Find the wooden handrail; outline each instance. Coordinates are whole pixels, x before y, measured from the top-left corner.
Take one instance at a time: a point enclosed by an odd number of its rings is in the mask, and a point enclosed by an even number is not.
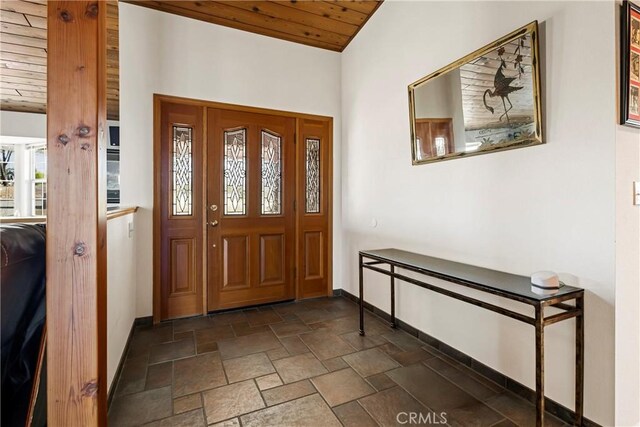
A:
[[[46,223],[48,217],[44,216],[33,216],[31,217],[0,217],[0,224],[23,223]],[[109,220],[137,212],[138,208],[136,205],[131,207],[123,207],[116,210],[110,211],[107,212],[107,220]]]

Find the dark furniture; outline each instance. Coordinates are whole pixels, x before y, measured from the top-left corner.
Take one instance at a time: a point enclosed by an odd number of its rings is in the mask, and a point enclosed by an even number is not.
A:
[[[46,425],[46,393],[44,367],[45,295],[45,230],[43,225],[29,224],[3,224],[0,228],[0,251],[1,349],[2,381],[1,387],[2,397],[2,410],[1,425],[9,427],[38,426]]]
[[[395,278],[403,281],[477,306],[534,326],[535,330],[536,365],[536,425],[540,427],[544,424],[544,328],[549,325],[576,317],[575,360],[575,425],[582,426],[583,408],[584,353],[584,289],[564,285],[557,293],[550,295],[540,295],[531,291],[530,278],[436,258],[396,249],[383,249],[359,251],[359,262],[360,335],[364,335],[364,315],[363,270],[368,269],[390,276],[391,326],[395,328]],[[534,317],[529,316],[453,291],[395,272],[398,268],[443,280],[480,291],[533,306],[535,313]],[[544,307],[552,307],[560,311],[555,314],[544,316]],[[379,267],[381,265],[389,265],[389,270]],[[574,305],[566,304],[571,300],[575,300]],[[371,261],[364,262],[365,257]]]

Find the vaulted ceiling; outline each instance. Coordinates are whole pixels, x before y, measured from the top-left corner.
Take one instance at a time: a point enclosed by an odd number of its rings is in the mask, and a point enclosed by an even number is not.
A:
[[[42,113],[46,113],[46,97],[47,77],[46,73],[47,57],[47,11],[46,0],[1,0],[0,5],[0,109],[5,110]],[[107,65],[108,118],[117,120],[119,115],[119,99],[118,10],[116,0],[108,1],[107,9],[108,19],[107,25],[108,37]]]
[[[369,0],[326,1],[296,0],[266,1],[209,1],[203,0],[193,1],[179,0],[175,1],[139,0],[122,0],[130,3],[174,14],[281,39],[340,52],[345,48],[382,2]]]
[[[339,52],[345,48],[380,5],[381,1],[364,0],[330,1],[309,0],[253,1],[191,1],[181,0],[177,1],[125,0],[130,3],[183,16],[294,42]],[[47,14],[46,0],[1,0],[0,5],[0,110],[46,113]],[[119,56],[118,11],[117,0],[108,0],[107,13],[107,63],[108,119],[119,119]]]

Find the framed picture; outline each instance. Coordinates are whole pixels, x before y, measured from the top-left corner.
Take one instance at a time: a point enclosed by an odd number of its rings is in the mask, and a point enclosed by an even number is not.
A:
[[[538,22],[534,21],[473,52],[409,85],[408,90],[412,156],[412,164],[416,165],[454,159],[543,144],[542,109],[539,64]]]
[[[622,20],[621,27],[622,31],[621,38],[621,57],[622,61],[621,68],[621,124],[624,124],[640,128],[640,6],[626,0],[623,3]]]

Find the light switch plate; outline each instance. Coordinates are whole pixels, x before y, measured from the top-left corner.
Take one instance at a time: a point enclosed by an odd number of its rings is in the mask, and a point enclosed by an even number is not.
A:
[[[634,197],[634,205],[639,206],[640,206],[640,181],[635,181],[633,185]]]

